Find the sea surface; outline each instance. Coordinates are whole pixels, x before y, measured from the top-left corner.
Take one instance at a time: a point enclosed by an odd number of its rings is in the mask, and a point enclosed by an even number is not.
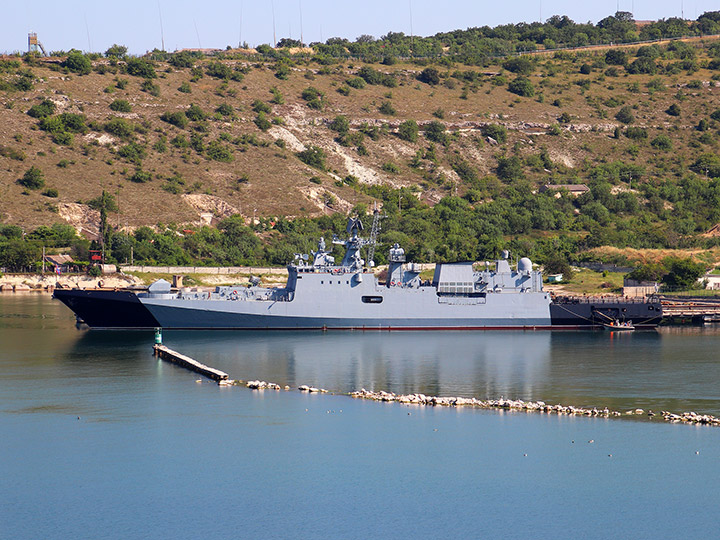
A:
[[[164,344],[226,372],[234,379],[260,379],[290,386],[313,385],[331,391],[323,395],[219,387],[189,372],[152,357],[153,332],[100,332],[76,328],[72,312],[45,294],[0,294],[0,539],[371,538],[644,539],[720,537],[720,428],[671,424],[645,416],[615,419],[558,416],[529,413],[410,406],[355,400],[343,394],[358,389],[486,398],[507,397],[589,407],[720,414],[720,327],[676,327],[621,335],[607,332],[164,332]]]

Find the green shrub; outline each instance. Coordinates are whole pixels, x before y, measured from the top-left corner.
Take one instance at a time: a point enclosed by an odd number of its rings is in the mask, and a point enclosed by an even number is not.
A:
[[[394,163],[392,162],[387,162],[382,165],[382,170],[391,174],[398,174],[400,171],[399,167]]]
[[[27,112],[28,115],[35,118],[43,118],[54,114],[56,107],[55,103],[48,99],[44,99],[40,104],[33,105]]]
[[[356,77],[349,79],[345,82],[349,87],[357,89],[361,89],[365,87],[366,83],[364,79],[360,77]]]
[[[29,189],[33,190],[37,190],[42,188],[45,184],[45,180],[43,172],[38,167],[33,166],[25,172],[22,178],[21,177],[18,181],[19,184]]]
[[[419,127],[416,121],[411,119],[400,124],[398,131],[398,135],[400,139],[410,142],[416,142],[418,138]]]
[[[646,139],[648,136],[647,130],[643,128],[637,127],[627,127],[625,134],[628,138],[636,140]]]
[[[263,112],[259,112],[254,120],[257,127],[263,131],[267,131],[272,127],[272,123],[268,120],[266,114]]]
[[[628,124],[632,123],[635,119],[631,107],[626,105],[621,108],[615,116],[617,120],[623,123]]]
[[[326,167],[325,162],[325,152],[319,147],[311,145],[304,150],[297,153],[298,158],[304,163],[320,170],[325,170]]]
[[[130,75],[147,79],[152,79],[157,77],[154,67],[151,63],[144,59],[140,58],[129,58],[127,61],[126,72]]]
[[[66,59],[61,65],[70,71],[83,75],[89,74],[92,70],[92,66],[91,62],[87,56],[78,51],[73,51],[68,55]]]
[[[195,104],[191,104],[187,110],[185,111],[185,115],[189,121],[201,121],[206,120],[207,116],[201,108]]]
[[[128,179],[131,181],[137,183],[145,183],[151,181],[152,177],[151,173],[140,170],[142,169],[137,169],[133,175]]]
[[[379,112],[386,115],[390,115],[391,116],[396,114],[396,110],[395,109],[390,101],[384,101],[380,106],[378,109]]]
[[[523,97],[531,97],[535,94],[534,88],[530,80],[526,77],[520,77],[516,78],[508,84],[508,90],[511,92]]]
[[[264,112],[262,113],[268,114],[272,112],[271,106],[264,102],[260,100],[254,100],[252,107],[253,111],[257,113]]]
[[[188,94],[192,92],[191,88],[188,82],[183,82],[178,89],[179,92]]]
[[[132,108],[130,104],[127,100],[123,99],[117,99],[109,104],[110,109],[116,112],[120,112],[127,113],[131,112]]]
[[[185,129],[189,123],[188,117],[186,116],[185,112],[181,111],[177,111],[172,113],[167,112],[162,114],[160,118],[161,120],[177,127],[181,129]]]
[[[681,112],[680,107],[676,104],[671,104],[669,108],[665,111],[668,115],[675,116],[680,116]]]
[[[431,67],[427,67],[416,77],[420,81],[433,86],[439,84],[440,80],[440,75],[439,71],[435,68]]]
[[[672,140],[666,135],[660,134],[653,139],[650,144],[655,148],[666,151],[672,149]]]
[[[445,131],[445,125],[441,122],[434,120],[425,126],[424,130],[424,134],[427,139],[433,142],[444,144],[447,142],[447,135]]]
[[[50,198],[56,198],[60,195],[59,194],[58,190],[55,188],[48,188],[42,192],[42,195],[47,197]]]
[[[503,126],[499,124],[490,124],[481,128],[481,133],[486,137],[490,137],[500,143],[505,143],[507,139],[507,129]]]
[[[103,125],[103,128],[106,132],[124,139],[130,138],[134,132],[134,127],[132,123],[123,118],[113,118]]]
[[[231,162],[233,158],[232,150],[218,141],[212,141],[208,146],[206,154],[210,159],[221,162]]]

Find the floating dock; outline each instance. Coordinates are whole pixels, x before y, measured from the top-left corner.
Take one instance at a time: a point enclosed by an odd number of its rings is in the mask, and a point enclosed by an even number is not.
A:
[[[219,382],[228,380],[228,374],[221,371],[205,365],[187,356],[181,354],[161,344],[155,344],[153,348],[155,356],[172,363],[200,374],[208,378]]]

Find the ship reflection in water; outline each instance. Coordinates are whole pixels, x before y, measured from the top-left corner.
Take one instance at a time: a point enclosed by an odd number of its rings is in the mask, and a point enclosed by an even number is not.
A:
[[[533,383],[547,378],[552,337],[550,332],[338,332],[285,333],[165,332],[165,341],[167,345],[230,374],[232,379],[260,379],[294,387],[303,384],[319,386],[335,392],[347,392],[363,388],[401,393],[419,392],[431,395],[519,395],[528,398],[533,397]]]

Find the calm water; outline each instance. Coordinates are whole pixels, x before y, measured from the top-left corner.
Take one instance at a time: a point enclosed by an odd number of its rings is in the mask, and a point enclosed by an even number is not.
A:
[[[339,395],[305,395],[294,392],[259,392],[195,382],[197,375],[157,361],[151,356],[152,332],[92,332],[76,330],[71,312],[45,295],[2,295],[0,302],[0,538],[532,538],[717,538],[719,529],[720,429],[649,421],[573,418],[487,411],[422,408],[358,401]],[[242,379],[257,378],[289,385],[311,384],[341,393],[361,388],[442,395],[536,399],[574,405],[720,413],[720,330],[684,328],[618,336],[605,333],[221,333],[165,332],[165,344]]]

